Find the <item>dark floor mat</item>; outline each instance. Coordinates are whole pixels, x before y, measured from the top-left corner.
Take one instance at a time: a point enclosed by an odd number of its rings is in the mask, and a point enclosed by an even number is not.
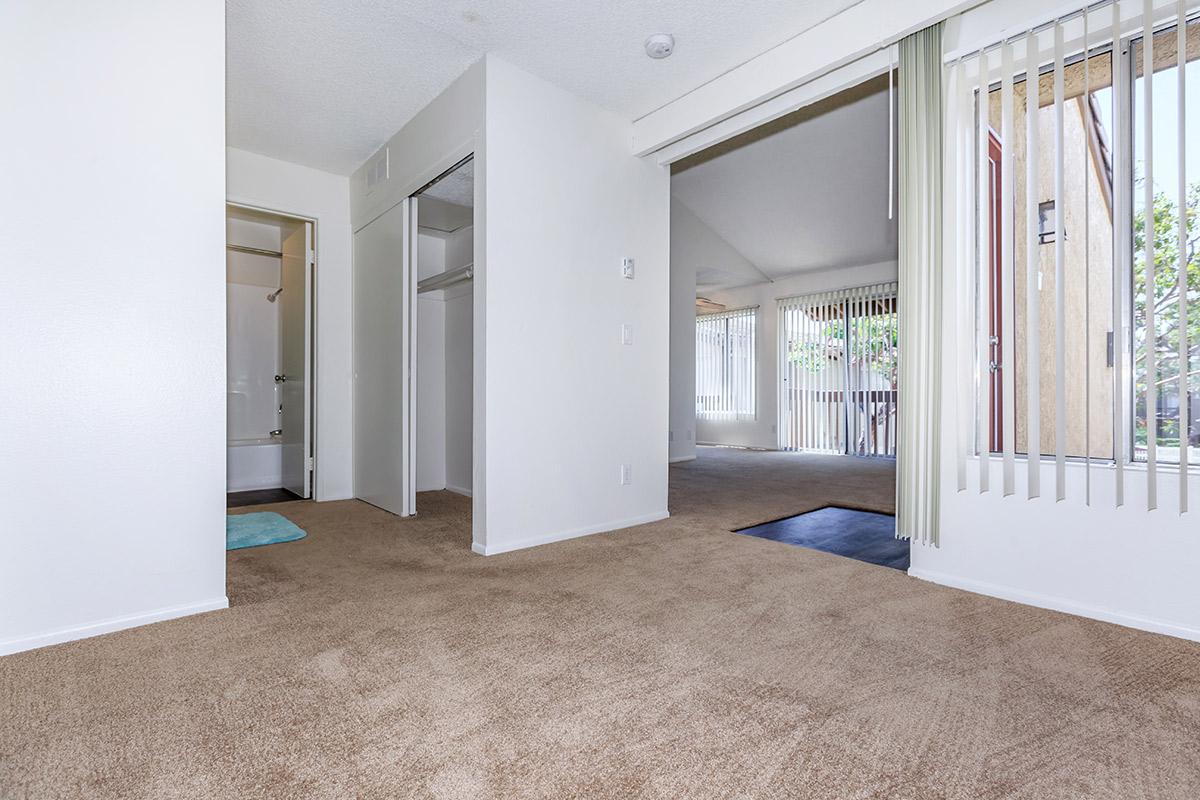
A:
[[[739,533],[801,546],[901,570],[907,570],[909,566],[909,541],[895,539],[895,518],[890,515],[830,506],[803,514],[739,530]]]
[[[297,495],[287,490],[280,488],[253,490],[227,493],[227,508],[234,508],[298,500],[302,499]]]

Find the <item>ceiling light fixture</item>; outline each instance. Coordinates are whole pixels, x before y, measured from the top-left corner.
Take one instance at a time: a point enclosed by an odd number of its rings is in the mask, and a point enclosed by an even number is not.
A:
[[[664,59],[671,55],[674,51],[675,41],[673,35],[664,33],[650,35],[646,40],[644,45],[646,53],[650,58],[657,59]]]

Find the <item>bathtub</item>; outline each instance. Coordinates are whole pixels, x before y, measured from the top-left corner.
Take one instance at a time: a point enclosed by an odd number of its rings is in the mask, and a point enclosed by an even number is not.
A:
[[[277,439],[266,437],[264,438],[236,439],[228,441],[227,452],[227,492],[233,492],[260,489],[279,488],[282,484],[282,443]]]

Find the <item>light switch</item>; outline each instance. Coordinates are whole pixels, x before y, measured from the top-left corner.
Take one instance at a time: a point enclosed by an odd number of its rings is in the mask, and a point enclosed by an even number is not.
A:
[[[635,263],[633,258],[622,258],[622,276],[626,279],[634,280]]]
[[[626,323],[621,325],[620,332],[620,340],[623,345],[633,345],[632,326]]]

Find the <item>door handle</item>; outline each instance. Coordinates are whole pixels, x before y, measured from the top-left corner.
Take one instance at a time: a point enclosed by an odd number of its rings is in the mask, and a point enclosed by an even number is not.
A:
[[[274,381],[277,383],[282,383],[287,381],[287,376],[284,374],[278,374],[274,376]]]

